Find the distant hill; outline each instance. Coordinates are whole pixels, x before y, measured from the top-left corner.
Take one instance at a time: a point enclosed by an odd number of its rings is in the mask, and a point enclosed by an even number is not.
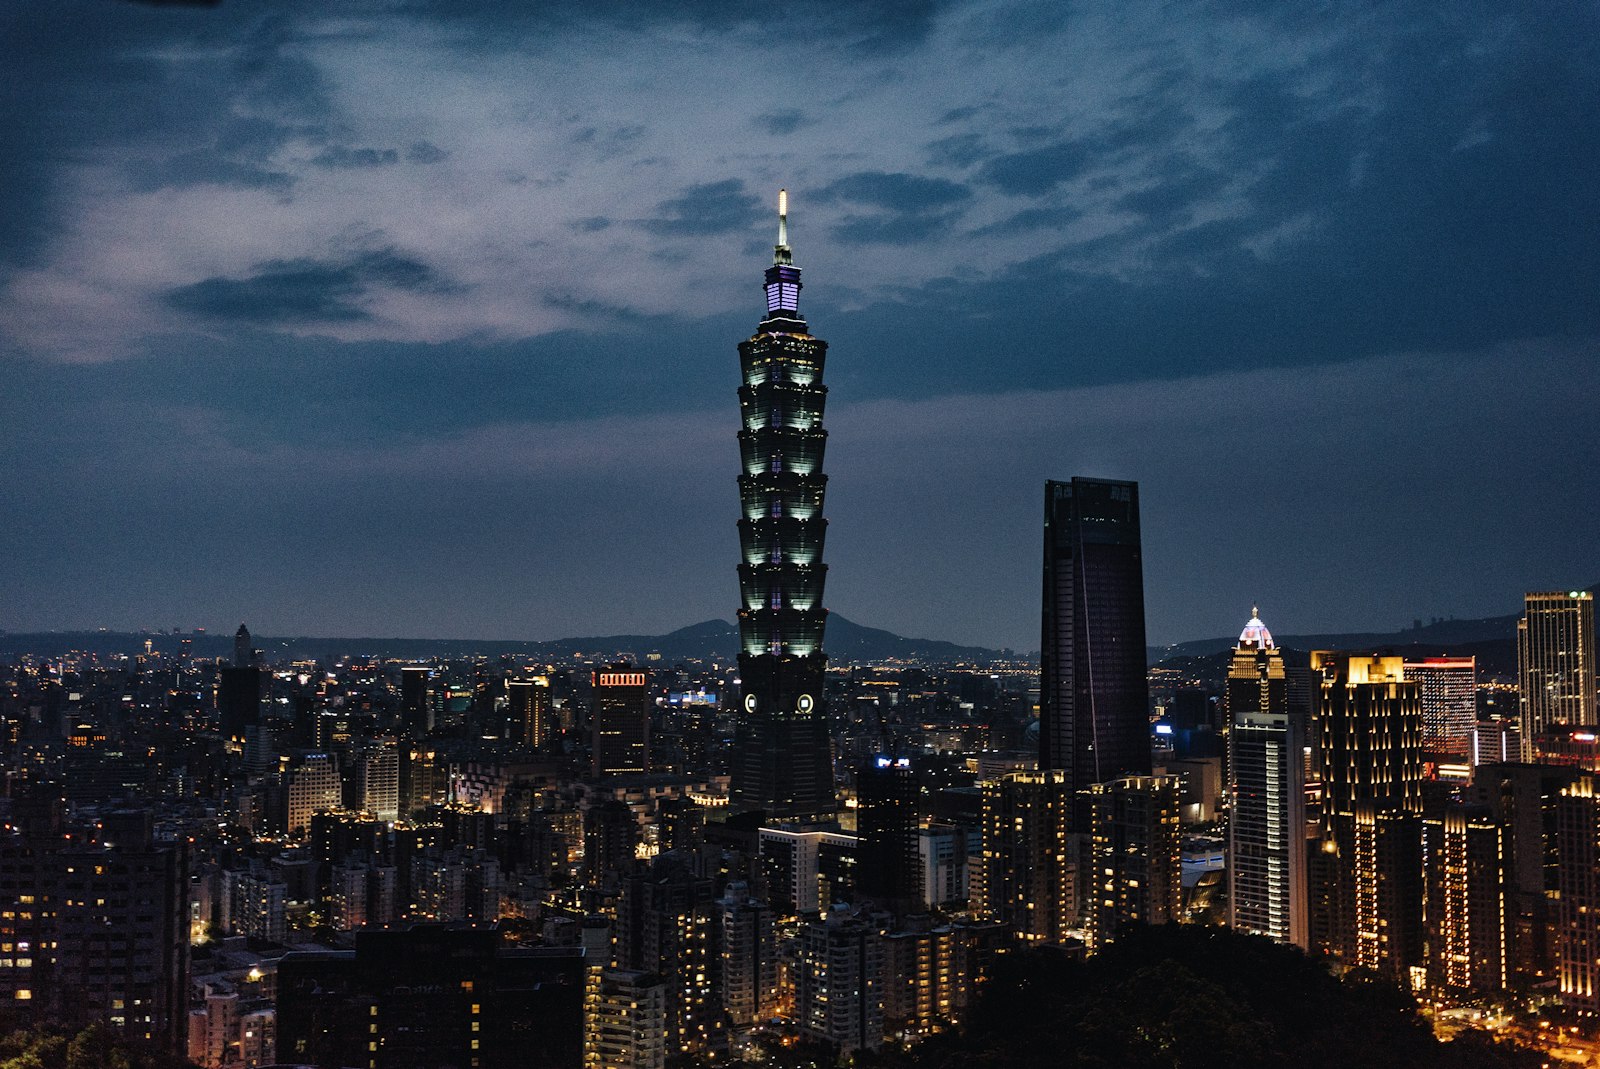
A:
[[[1467,620],[1444,620],[1402,631],[1305,634],[1274,634],[1275,642],[1282,648],[1293,650],[1367,650],[1417,658],[1428,656],[1476,656],[1480,679],[1516,674],[1516,631],[1521,612],[1509,615]],[[1234,647],[1237,636],[1212,638],[1147,649],[1148,663],[1180,666],[1191,660],[1210,661]],[[1598,585],[1580,589],[1594,590]]]
[[[387,638],[293,637],[253,636],[255,647],[262,649],[270,660],[309,660],[353,655],[406,659],[505,655],[550,660],[574,658],[643,660],[649,654],[659,654],[663,661],[696,660],[733,661],[738,651],[738,627],[725,620],[710,620],[660,635],[583,636],[546,641]],[[158,653],[175,654],[187,639],[192,656],[203,658],[232,657],[233,639],[230,633],[142,633],[84,631],[68,632],[0,633],[0,656],[10,657],[25,653],[54,658],[77,650],[102,656],[142,654],[147,640]],[[935,662],[990,662],[1008,655],[1003,651],[959,645],[941,640],[908,638],[854,623],[836,614],[829,614],[825,645],[833,663],[912,659]]]
[[[1379,647],[1419,646],[1431,647],[1504,642],[1514,644],[1519,614],[1473,620],[1449,620],[1403,631],[1302,634],[1273,634],[1278,646],[1303,650],[1322,649],[1363,649]],[[1171,657],[1202,656],[1227,650],[1237,643],[1237,634],[1213,639],[1194,640],[1165,647],[1152,647],[1149,652],[1152,663]]]
[[[1481,675],[1515,673],[1515,645],[1517,625],[1522,613],[1467,620],[1443,620],[1401,631],[1304,634],[1274,634],[1276,644],[1287,649],[1310,650],[1388,650],[1408,656],[1457,655],[1474,655],[1478,657]],[[1150,647],[1147,651],[1148,662],[1153,665],[1172,658],[1204,657],[1231,649],[1237,641],[1237,635],[1210,639],[1194,640],[1163,647]],[[1600,583],[1577,589],[1593,592],[1600,588]]]

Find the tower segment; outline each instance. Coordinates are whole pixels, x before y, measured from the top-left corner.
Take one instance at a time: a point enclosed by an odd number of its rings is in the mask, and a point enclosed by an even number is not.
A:
[[[766,314],[751,337],[738,344],[743,380],[739,393],[742,427],[740,431],[739,608],[741,700],[732,769],[732,803],[736,811],[764,813],[772,819],[827,820],[837,808],[823,688],[826,659],[822,646],[826,615],[822,602],[826,566],[823,562],[826,431],[822,427],[826,388],[822,380],[828,343],[812,335],[797,306],[802,280],[787,240],[787,192],[779,191],[779,238],[764,283]]]

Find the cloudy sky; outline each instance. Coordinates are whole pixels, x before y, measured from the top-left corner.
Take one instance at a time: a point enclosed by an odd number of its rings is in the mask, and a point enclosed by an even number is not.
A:
[[[1042,481],[1082,474],[1141,481],[1150,640],[1173,641],[1237,630],[1254,600],[1279,632],[1407,626],[1414,617],[1510,613],[1524,591],[1600,580],[1600,119],[1600,11],[1591,3],[1019,3],[940,0],[649,3],[644,0],[243,2],[190,8],[85,0],[0,9],[0,561],[0,629],[232,627],[242,618],[260,633],[542,638],[667,629],[734,612],[737,342],[755,327],[778,186],[791,190],[791,239],[807,280],[801,307],[830,348],[828,606],[861,623],[965,642],[1036,649]]]

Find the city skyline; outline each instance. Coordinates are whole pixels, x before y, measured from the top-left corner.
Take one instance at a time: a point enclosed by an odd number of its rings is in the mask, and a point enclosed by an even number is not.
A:
[[[1257,599],[1294,633],[1403,626],[1416,617],[1503,615],[1526,591],[1590,583],[1597,504],[1582,488],[1600,455],[1586,418],[1552,419],[1600,389],[1592,354],[1600,320],[1587,298],[1600,145],[1592,22],[1569,8],[1451,13],[1118,15],[999,4],[790,5],[757,21],[723,4],[684,13],[617,3],[516,16],[487,5],[345,6],[336,22],[310,4],[175,11],[134,4],[19,9],[2,16],[19,75],[4,86],[9,201],[0,220],[0,357],[8,370],[0,502],[15,519],[0,542],[17,580],[0,607],[6,630],[255,625],[261,632],[526,638],[656,632],[729,614],[734,546],[729,337],[741,336],[770,193],[787,185],[836,350],[830,608],[888,630],[995,647],[1033,649],[1036,485],[1072,473],[1141,483],[1150,641],[1227,634]],[[773,33],[805,31],[809,61],[774,72],[759,62]],[[1271,548],[1267,567],[1229,568],[1231,546]],[[1507,450],[1538,426],[1536,453]]]

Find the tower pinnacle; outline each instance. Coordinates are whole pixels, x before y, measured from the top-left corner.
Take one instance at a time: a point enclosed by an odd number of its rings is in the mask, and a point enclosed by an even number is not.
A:
[[[774,265],[787,265],[792,263],[792,254],[788,243],[787,228],[787,194],[786,189],[780,188],[778,195],[778,239],[774,251]]]

